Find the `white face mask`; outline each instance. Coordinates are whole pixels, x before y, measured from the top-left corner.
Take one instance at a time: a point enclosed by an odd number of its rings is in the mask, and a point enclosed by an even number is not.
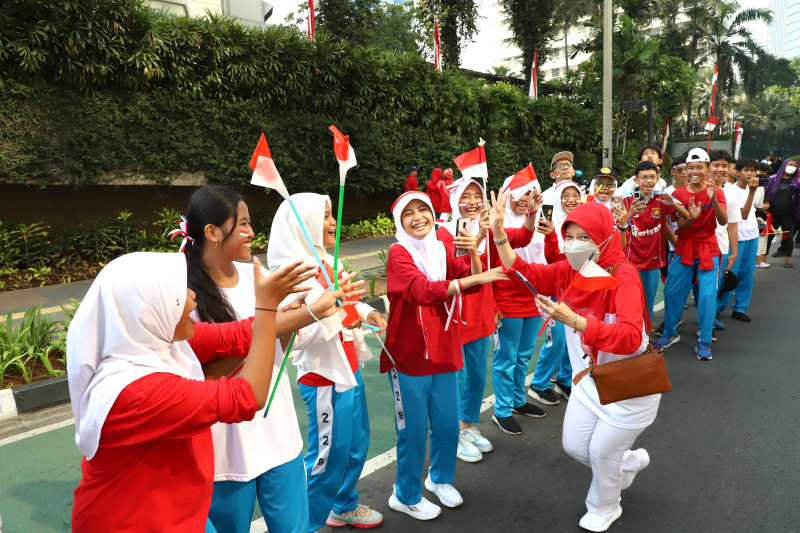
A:
[[[792,165],[787,165],[785,168],[785,172],[789,174],[794,174],[797,169],[797,167]]]
[[[599,246],[591,242],[575,240],[565,241],[564,248],[564,252],[571,267],[577,271],[582,267],[591,255],[593,261],[597,263],[600,253]]]

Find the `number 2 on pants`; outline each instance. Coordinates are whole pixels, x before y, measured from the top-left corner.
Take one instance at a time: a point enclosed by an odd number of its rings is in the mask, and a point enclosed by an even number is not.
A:
[[[330,451],[331,446],[333,423],[333,416],[332,397],[334,385],[323,387],[318,387],[316,395],[316,421],[318,437],[318,457],[310,474],[317,475],[325,472]]]
[[[390,372],[394,394],[394,401],[397,430],[399,431],[405,429],[405,421],[402,401],[397,370],[393,367]]]

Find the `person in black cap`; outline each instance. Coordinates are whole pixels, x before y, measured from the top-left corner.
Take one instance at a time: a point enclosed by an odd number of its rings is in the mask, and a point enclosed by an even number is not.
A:
[[[418,183],[417,176],[419,168],[413,165],[407,168],[407,177],[404,182],[403,186],[404,188],[404,192],[414,191],[418,191]]]
[[[617,173],[613,168],[607,167],[603,167],[595,170],[588,192],[588,198],[593,198],[595,202],[600,203],[611,209],[611,199],[616,190],[618,177]]]

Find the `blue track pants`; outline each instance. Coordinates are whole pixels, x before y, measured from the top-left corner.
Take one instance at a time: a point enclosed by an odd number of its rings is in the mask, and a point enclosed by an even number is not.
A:
[[[680,320],[687,297],[692,288],[692,283],[696,272],[698,280],[698,294],[697,298],[698,316],[698,321],[700,328],[700,341],[707,344],[711,343],[713,321],[715,317],[718,283],[718,276],[719,258],[713,258],[715,268],[711,270],[699,270],[699,259],[694,259],[692,265],[685,265],[681,263],[681,256],[675,254],[670,264],[665,289],[665,335],[674,335],[677,331],[677,325]]]
[[[526,404],[525,387],[525,380],[529,363],[534,351],[537,339],[537,333],[541,326],[541,317],[535,317],[511,318],[505,316],[502,320],[502,326],[498,329],[499,341],[499,349],[494,352],[492,368],[493,386],[495,397],[494,413],[498,417],[507,417],[512,415],[511,409]]]
[[[732,311],[745,313],[749,307],[753,289],[754,276],[758,244],[758,238],[743,241],[739,241],[737,258],[731,270],[736,274],[739,279],[739,284],[734,291],[727,292],[721,295],[718,302],[717,311],[721,312],[725,310],[735,293],[735,299]]]
[[[460,420],[464,422],[474,424],[479,422],[480,416],[480,409],[484,395],[486,382],[488,353],[492,335],[466,343],[461,347],[465,366],[457,372],[460,409]]]

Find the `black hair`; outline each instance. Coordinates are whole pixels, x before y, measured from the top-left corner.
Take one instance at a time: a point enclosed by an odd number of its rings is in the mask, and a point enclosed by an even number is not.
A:
[[[638,178],[639,172],[649,170],[654,170],[658,178],[659,170],[657,165],[651,161],[643,161],[638,163],[634,171],[634,176]]]
[[[710,161],[711,162],[723,160],[727,161],[729,164],[732,160],[732,157],[730,153],[725,150],[713,150],[708,153]]]
[[[195,240],[185,248],[187,266],[188,286],[196,293],[197,311],[202,321],[218,323],[238,320],[236,314],[227,298],[210,275],[202,260],[203,250],[205,243],[205,227],[209,224],[220,227],[232,217],[234,222],[231,231],[222,239],[223,243],[235,232],[238,220],[238,205],[243,199],[240,194],[228,188],[220,186],[207,186],[199,189],[193,193],[190,199],[186,216],[187,220],[188,235]]]
[[[764,173],[768,175],[772,172],[772,169],[770,165],[766,163],[762,163],[758,162],[756,166],[756,172],[760,172]]]
[[[641,159],[645,151],[649,149],[654,151],[658,154],[659,158],[663,160],[663,154],[661,148],[655,145],[647,145],[639,150],[637,157],[637,161],[641,161]]]
[[[754,159],[746,158],[741,158],[736,163],[736,170],[739,171],[743,170],[744,168],[751,167],[758,171],[758,163]]]

